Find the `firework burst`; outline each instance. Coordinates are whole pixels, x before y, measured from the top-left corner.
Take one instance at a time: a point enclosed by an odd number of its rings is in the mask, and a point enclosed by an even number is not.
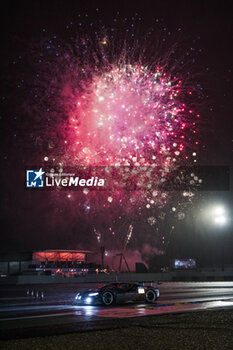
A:
[[[122,40],[117,38],[117,31],[108,30],[102,26],[100,30],[92,30],[90,34],[72,36],[67,44],[55,37],[43,41],[41,45],[42,49],[37,57],[37,71],[33,84],[32,93],[33,109],[43,130],[34,130],[33,139],[43,148],[45,164],[53,168],[61,169],[68,165],[73,167],[84,166],[92,166],[117,167],[123,179],[127,171],[135,185],[144,185],[143,190],[131,191],[117,188],[110,191],[84,191],[70,194],[59,192],[53,193],[51,197],[75,208],[75,214],[84,215],[94,224],[96,239],[103,239],[103,230],[111,237],[109,231],[104,228],[103,221],[117,228],[117,222],[124,220],[128,226],[133,217],[137,222],[139,215],[142,223],[157,233],[160,222],[164,222],[167,212],[184,219],[183,207],[191,200],[192,194],[188,197],[182,193],[176,195],[160,189],[160,185],[173,176],[180,165],[191,165],[196,159],[198,140],[198,115],[192,107],[193,103],[192,96],[194,89],[176,62],[171,64],[172,59],[169,53],[162,59],[147,52],[148,45],[142,45],[136,37],[135,28]],[[116,179],[112,176],[113,187]]]

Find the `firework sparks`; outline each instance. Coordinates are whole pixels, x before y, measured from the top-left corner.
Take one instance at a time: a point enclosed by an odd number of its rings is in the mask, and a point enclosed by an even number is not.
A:
[[[152,58],[144,59],[145,49],[132,41],[116,44],[118,38],[102,29],[93,36],[79,36],[68,45],[62,43],[56,38],[45,40],[39,62],[40,67],[34,82],[33,101],[37,107],[38,116],[47,123],[45,134],[48,141],[48,149],[43,158],[47,165],[61,169],[65,166],[86,166],[117,167],[118,175],[110,174],[113,189],[117,182],[119,173],[126,181],[129,177],[132,183],[143,190],[133,191],[117,188],[112,191],[104,191],[99,192],[86,190],[66,196],[76,211],[87,216],[94,224],[102,220],[107,221],[106,226],[113,225],[122,220],[123,214],[128,226],[134,217],[141,216],[142,220],[152,229],[164,220],[166,209],[180,220],[184,219],[183,206],[191,201],[191,191],[180,195],[182,199],[175,202],[174,195],[159,188],[161,185],[174,175],[174,171],[181,165],[189,165],[196,161],[198,140],[198,121],[199,116],[189,104],[189,100],[192,96],[192,90],[180,71],[176,72],[175,65],[170,69],[164,60]],[[96,228],[94,232],[98,241],[103,240],[104,229]],[[189,186],[193,186],[201,180],[191,175]],[[52,195],[58,200],[64,200],[64,194],[57,192]],[[45,86],[49,88],[45,94],[41,93]],[[38,135],[34,135],[35,142],[38,142]]]
[[[112,68],[110,64],[106,69],[111,69],[93,77],[91,82],[88,86],[86,93],[78,96],[77,109],[72,114],[70,121],[71,132],[70,141],[70,146],[74,152],[77,164],[90,165],[133,165],[137,166],[160,165],[162,178],[180,158],[185,159],[185,128],[190,127],[192,120],[185,104],[180,102],[178,96],[181,92],[181,81],[167,76],[157,68],[156,72],[151,71],[146,67],[135,65],[124,65],[120,67],[116,65]]]

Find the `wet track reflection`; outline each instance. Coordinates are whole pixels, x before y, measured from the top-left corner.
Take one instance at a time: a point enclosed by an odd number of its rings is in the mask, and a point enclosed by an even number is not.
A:
[[[0,335],[7,336],[7,331],[12,330],[16,335],[19,329],[24,329],[26,333],[33,335],[33,330],[35,327],[43,333],[43,329],[48,333],[48,325],[52,328],[59,325],[62,329],[71,329],[75,324],[75,331],[102,328],[108,328],[116,322],[126,319],[165,314],[169,313],[188,312],[198,310],[202,310],[224,308],[233,308],[233,284],[224,282],[222,285],[208,283],[208,285],[199,283],[195,284],[184,283],[164,284],[160,286],[161,297],[156,304],[139,304],[131,303],[116,305],[110,307],[98,306],[83,306],[75,305],[73,295],[68,302],[63,302],[67,299],[67,295],[63,295],[58,304],[53,300],[35,301],[22,301],[12,300],[7,302],[5,297],[1,303],[0,310]],[[75,289],[77,291],[77,285]]]

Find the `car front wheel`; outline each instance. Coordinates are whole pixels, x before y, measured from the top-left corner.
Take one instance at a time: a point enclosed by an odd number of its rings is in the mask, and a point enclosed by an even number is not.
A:
[[[109,306],[113,304],[114,302],[114,296],[112,292],[110,291],[105,291],[102,295],[102,302],[105,306]]]
[[[154,303],[157,299],[157,293],[153,290],[151,289],[146,292],[146,296],[144,297],[146,297],[146,301],[149,303]]]

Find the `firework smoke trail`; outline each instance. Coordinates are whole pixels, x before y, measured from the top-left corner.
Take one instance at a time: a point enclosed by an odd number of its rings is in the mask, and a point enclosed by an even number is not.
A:
[[[134,217],[141,216],[143,221],[153,226],[165,218],[166,208],[181,219],[183,212],[182,208],[192,197],[192,192],[181,195],[174,204],[174,194],[159,190],[159,185],[170,178],[179,165],[189,165],[196,157],[196,148],[198,144],[198,121],[199,116],[187,102],[193,90],[179,71],[176,75],[176,64],[165,63],[166,59],[155,59],[146,53],[146,48],[141,46],[137,40],[127,42],[127,38],[117,44],[117,35],[102,28],[93,35],[79,35],[68,44],[61,41],[55,37],[44,41],[39,56],[39,66],[32,89],[34,109],[41,124],[45,119],[44,136],[48,141],[44,161],[52,168],[62,168],[66,166],[107,166],[128,167],[135,183],[148,184],[146,190],[129,192],[124,190],[107,191],[99,193],[85,189],[82,193],[54,193],[55,200],[65,200],[69,198],[77,213],[84,214],[94,223],[106,220],[106,224],[95,232],[100,231],[103,239],[103,231],[109,232],[109,225],[114,226],[121,219],[132,223],[132,218],[127,219],[127,215]],[[41,143],[41,128],[40,135],[34,136],[35,142]],[[153,173],[143,171],[144,167],[152,167]]]
[[[128,230],[125,241],[123,247],[122,252],[124,252],[127,246],[127,245],[129,242],[132,236],[133,232],[133,227],[131,224],[128,229]]]

